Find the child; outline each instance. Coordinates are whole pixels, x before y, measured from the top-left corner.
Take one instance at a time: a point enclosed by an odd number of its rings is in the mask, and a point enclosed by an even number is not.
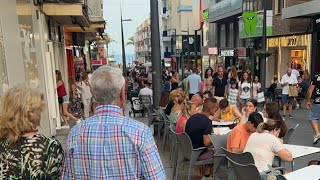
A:
[[[228,101],[230,105],[236,105],[237,103],[238,95],[238,91],[237,84],[236,80],[231,80],[230,84],[231,87],[228,93]]]

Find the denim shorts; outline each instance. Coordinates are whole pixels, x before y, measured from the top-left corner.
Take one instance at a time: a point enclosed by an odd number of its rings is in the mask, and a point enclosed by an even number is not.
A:
[[[320,104],[312,104],[311,109],[309,115],[309,121],[319,121],[320,119]]]
[[[282,94],[282,103],[285,104],[287,103],[292,105],[294,102],[294,97],[289,97],[289,95]]]
[[[63,103],[70,103],[69,96],[70,95],[67,95],[62,97],[63,99]]]
[[[241,97],[240,101],[244,104],[246,104],[249,100],[250,102],[251,98],[243,99]]]

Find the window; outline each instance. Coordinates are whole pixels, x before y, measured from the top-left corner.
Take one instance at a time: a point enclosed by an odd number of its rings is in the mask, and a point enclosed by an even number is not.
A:
[[[277,14],[281,14],[282,12],[282,10],[285,6],[285,0],[275,0],[275,9],[274,7],[276,16]]]

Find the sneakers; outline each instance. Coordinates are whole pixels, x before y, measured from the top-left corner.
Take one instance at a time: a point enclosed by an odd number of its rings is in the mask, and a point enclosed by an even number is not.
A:
[[[69,125],[65,125],[60,127],[63,129],[69,129],[70,128]]]
[[[320,139],[320,133],[314,136],[313,144],[317,144]]]
[[[289,119],[293,119],[293,116],[291,115],[289,115]]]
[[[284,115],[282,116],[283,120],[286,118],[286,115]]]

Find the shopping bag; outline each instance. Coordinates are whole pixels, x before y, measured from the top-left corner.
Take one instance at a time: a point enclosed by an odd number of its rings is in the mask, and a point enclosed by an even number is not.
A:
[[[260,91],[257,95],[257,101],[258,103],[265,102],[265,98],[263,90],[261,93]]]
[[[298,95],[298,91],[296,86],[289,86],[289,97],[297,97]]]

